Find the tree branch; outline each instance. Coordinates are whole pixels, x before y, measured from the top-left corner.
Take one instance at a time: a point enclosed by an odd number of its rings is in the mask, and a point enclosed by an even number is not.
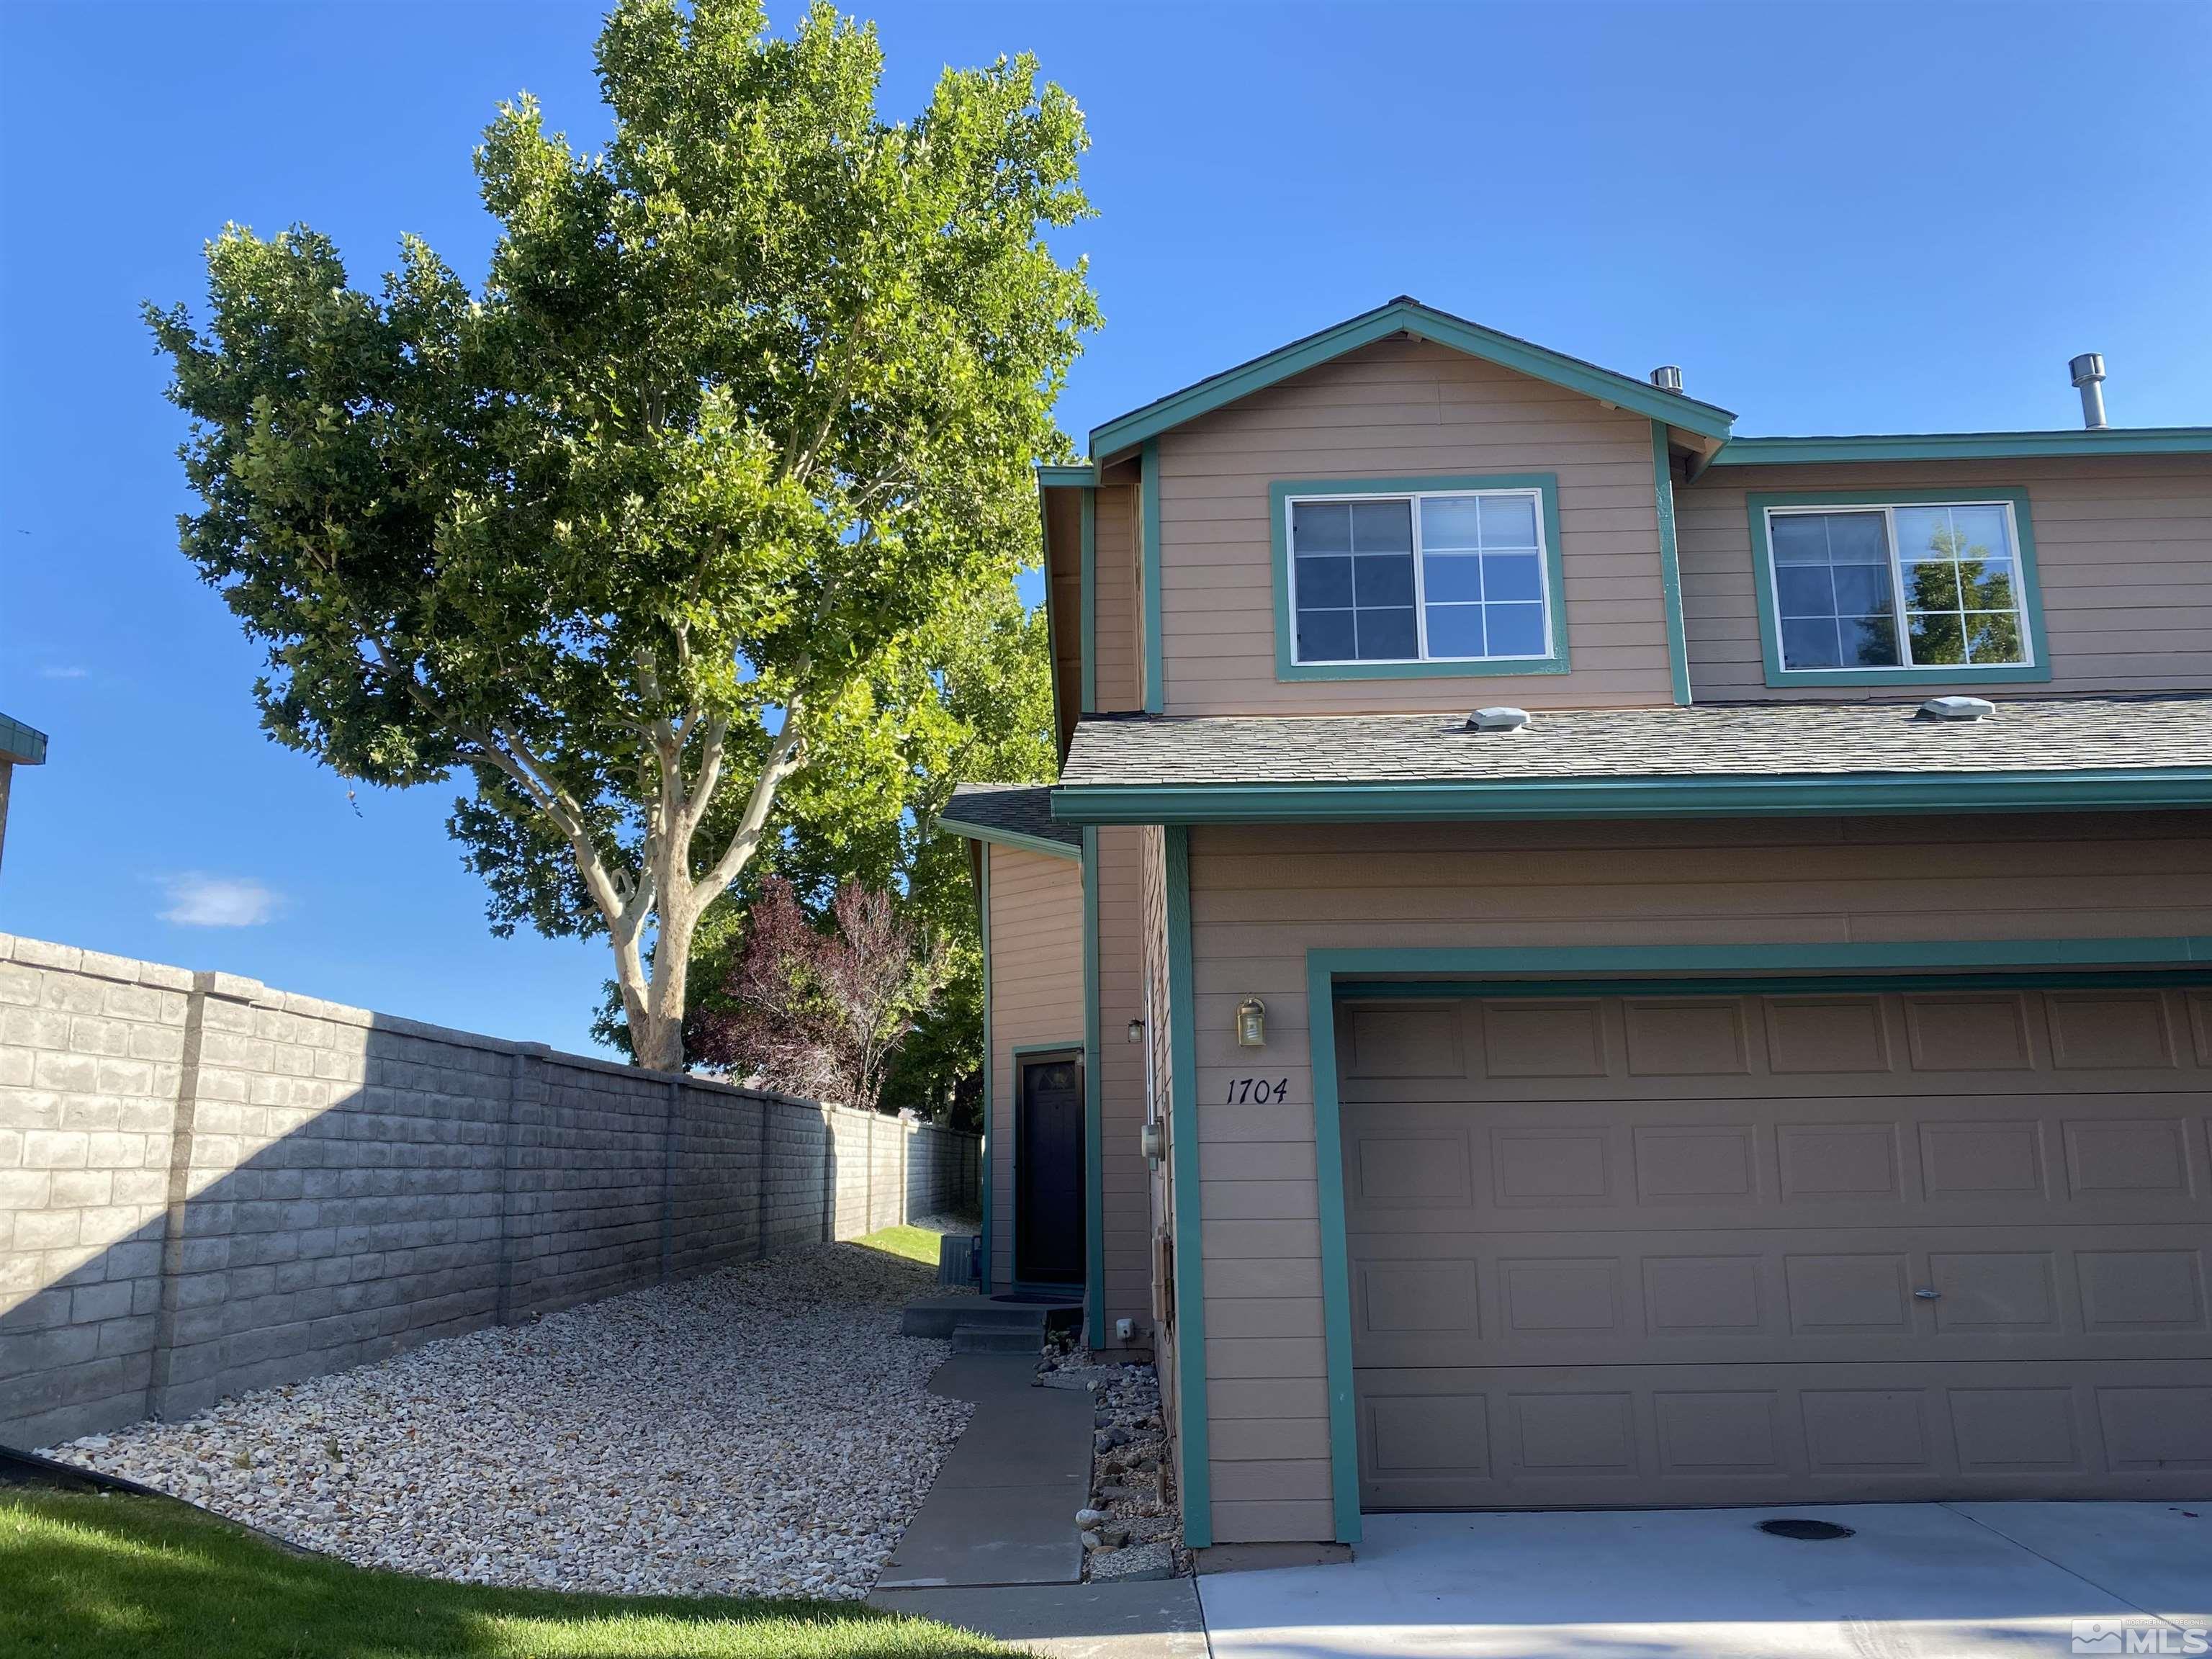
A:
[[[796,695],[786,702],[783,723],[772,744],[748,799],[745,810],[726,849],[699,883],[714,896],[726,890],[743,870],[757,848],[780,784],[804,764],[801,728],[805,710],[803,697]]]

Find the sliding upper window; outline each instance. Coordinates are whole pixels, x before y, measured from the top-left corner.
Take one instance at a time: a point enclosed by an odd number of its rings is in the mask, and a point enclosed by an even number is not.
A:
[[[1753,495],[1749,501],[1767,679],[1770,684],[1908,683],[1929,679],[1951,684],[2049,678],[2040,650],[2032,538],[2024,490]]]
[[[1554,483],[1544,477],[1277,483],[1273,488],[1279,670],[1284,678],[1351,678],[1402,674],[1564,672],[1566,664],[1559,596]]]

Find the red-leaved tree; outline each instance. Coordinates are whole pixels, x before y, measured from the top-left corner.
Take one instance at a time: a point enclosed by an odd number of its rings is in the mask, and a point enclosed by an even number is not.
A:
[[[901,919],[891,894],[848,880],[840,886],[823,926],[808,916],[790,882],[769,877],[748,915],[746,939],[718,998],[696,1011],[686,1033],[686,1048],[696,1062],[774,1090],[872,1110],[879,1103],[890,1061],[945,974],[945,952],[925,945],[919,930]]]

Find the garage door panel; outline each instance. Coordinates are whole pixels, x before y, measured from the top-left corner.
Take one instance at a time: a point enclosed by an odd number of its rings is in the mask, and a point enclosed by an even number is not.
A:
[[[1376,1019],[1341,1101],[1362,1501],[1374,1507],[1532,1506],[1966,1497],[2197,1497],[2212,1492],[2212,993],[2118,986],[2045,990],[1964,986],[1893,993],[1478,999],[1401,1025]]]
[[[1361,1102],[1343,1106],[1346,1217],[1354,1231],[1445,1231],[1475,1224],[1583,1231],[1674,1226],[1684,1218],[1827,1226],[1879,1218],[1960,1225],[2038,1218],[2071,1225],[2212,1219],[2212,1165],[2202,1088],[2191,1097],[2085,1092],[2063,1099],[2011,1097],[1850,1101],[1825,1097],[1723,1102]]]
[[[2212,1468],[2212,1391],[2200,1364],[2148,1361],[2125,1383],[2102,1382],[2095,1361],[1970,1364],[1842,1364],[1820,1368],[1752,1366],[1376,1369],[1361,1374],[1357,1413],[1364,1504],[1370,1509],[1520,1507],[2020,1498],[2052,1491],[2148,1500],[2203,1498]]]
[[[1613,1085],[1632,1078],[1644,1097],[1762,1097],[1768,1079],[1790,1079],[1792,1090],[1875,1097],[1928,1092],[2060,1094],[2114,1085],[2131,1092],[2200,1089],[2202,1080],[2182,1074],[2212,1066],[2212,997],[2191,988],[1958,988],[1884,994],[1862,990],[1737,996],[1496,996],[1450,1004],[1358,1001],[1339,1013],[1344,1097],[1465,1098],[1469,1082],[1478,1095],[1567,1099],[1620,1093]]]
[[[2195,1095],[2202,1092],[2201,1073],[2207,1063],[2125,1074],[2068,1073],[2047,1069],[2024,1073],[1920,1074],[1900,1066],[1893,1074],[1818,1074],[1794,1076],[1778,1072],[1712,1079],[1651,1077],[1637,1079],[1638,1096],[1645,1099],[1697,1102],[1736,1099],[1760,1101],[1774,1097],[1775,1087],[1840,1098],[1916,1097],[1935,1094],[1963,1097],[2007,1096],[2023,1099],[2075,1096],[2087,1088],[2102,1092],[2113,1086],[2133,1096]],[[1396,1079],[1340,1080],[1340,1102],[1454,1103],[1469,1098],[1468,1078],[1439,1077]],[[1551,1103],[1606,1097],[1606,1074],[1562,1078],[1524,1077],[1485,1080],[1498,1097]],[[1280,1131],[1280,1111],[1252,1119],[1261,1130]]]
[[[1351,1236],[1353,1355],[1357,1366],[1436,1364],[1824,1362],[1838,1358],[2064,1358],[2091,1344],[2117,1358],[2212,1355],[2212,1267],[2203,1227],[2154,1224],[2131,1227],[1689,1230],[1608,1237],[1608,1251],[1555,1232]]]

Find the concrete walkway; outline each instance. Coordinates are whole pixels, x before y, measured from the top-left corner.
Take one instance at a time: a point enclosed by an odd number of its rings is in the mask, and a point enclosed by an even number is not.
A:
[[[2212,1626],[2212,1506],[2146,1504],[1963,1503],[1655,1511],[1370,1516],[1353,1563],[1203,1577],[1199,1584],[1214,1659],[1370,1659],[1417,1653],[1425,1659],[2014,1659],[2073,1651],[2185,1653],[2187,1630]],[[1827,1520],[1855,1528],[1850,1538],[1808,1542],[1765,1535],[1757,1522],[1783,1515]]]
[[[1024,1646],[1050,1659],[1205,1659],[1206,1642],[1194,1581],[1082,1583],[1082,1549],[1073,1516],[1089,1500],[1095,1410],[1090,1392],[1035,1387],[1036,1356],[963,1354],[950,1358],[930,1379],[931,1392],[975,1402],[976,1410],[867,1600],[874,1607],[937,1620]]]
[[[1075,1584],[1080,1581],[1083,1551],[1074,1517],[1089,1500],[1095,1406],[1089,1392],[1034,1387],[1036,1356],[963,1354],[950,1358],[928,1382],[930,1392],[975,1402],[977,1408],[878,1581],[878,1590],[967,1586]]]
[[[1060,1585],[878,1591],[868,1599],[871,1607],[934,1620],[1010,1643],[1048,1659],[1206,1659],[1208,1650],[1194,1580],[1186,1577],[1150,1582],[1108,1582]]]

